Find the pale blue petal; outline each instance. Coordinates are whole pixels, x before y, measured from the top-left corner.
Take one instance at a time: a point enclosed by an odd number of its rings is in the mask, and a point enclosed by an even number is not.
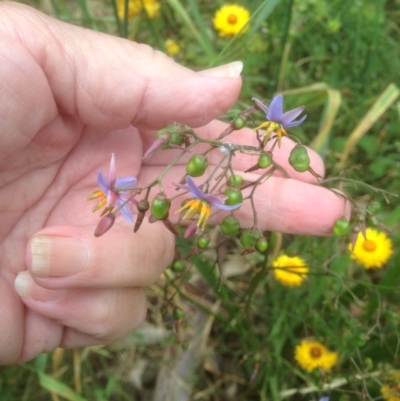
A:
[[[101,172],[100,168],[98,171],[98,174],[97,181],[100,188],[106,195],[110,189],[108,180],[107,179]]]
[[[125,177],[119,178],[116,180],[116,189],[123,190],[127,190],[131,189],[136,185],[137,181],[136,177],[130,176],[129,177]]]
[[[283,128],[288,128],[300,125],[305,119],[306,119],[307,115],[304,115],[302,118],[296,121],[294,121],[290,123],[286,124],[281,124],[285,127]]]
[[[195,183],[191,177],[192,176],[187,175],[186,178],[186,183],[189,188],[190,191],[193,198],[201,199],[204,200],[206,199],[206,195],[204,193]]]
[[[320,401],[329,401],[329,397],[324,397],[319,400]]]
[[[287,112],[283,114],[281,121],[281,123],[284,127],[287,124],[291,123],[295,118],[299,116],[304,109],[304,106],[300,106]]]
[[[119,210],[124,219],[130,223],[134,223],[134,218],[132,213],[127,203],[125,206],[124,206]],[[118,205],[119,206],[125,202],[125,200],[119,198]]]
[[[213,206],[221,210],[230,211],[232,211],[238,209],[242,204],[243,203],[239,203],[234,205],[225,205],[225,204],[221,202],[219,205],[215,204]]]
[[[276,95],[272,100],[269,106],[269,111],[268,109],[267,118],[268,120],[276,122],[280,122],[282,118],[283,112],[283,96],[281,95]]]
[[[268,112],[268,107],[263,103],[259,100],[255,98],[252,98],[253,101],[257,106],[260,110],[262,110],[267,116]]]

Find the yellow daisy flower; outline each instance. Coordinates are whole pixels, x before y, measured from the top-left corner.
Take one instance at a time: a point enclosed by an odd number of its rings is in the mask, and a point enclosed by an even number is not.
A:
[[[172,57],[176,55],[180,52],[180,48],[179,44],[175,41],[171,39],[167,39],[165,43],[166,53],[170,56]]]
[[[387,262],[393,252],[393,247],[391,239],[384,233],[368,227],[366,230],[366,239],[361,232],[358,235],[353,250],[352,244],[349,244],[348,248],[351,253],[351,258],[363,265],[367,269],[382,268]]]
[[[381,392],[384,398],[388,401],[400,401],[400,372],[393,372],[391,376],[389,381],[384,384],[381,388]]]
[[[214,27],[219,33],[220,36],[234,36],[239,32],[244,33],[247,29],[247,27],[242,30],[242,28],[246,25],[250,18],[250,14],[248,10],[240,5],[232,4],[227,4],[229,5],[224,5],[216,11],[213,19]]]
[[[292,287],[296,286],[300,286],[305,279],[307,275],[309,269],[304,260],[299,257],[292,257],[285,255],[281,255],[274,261],[272,265],[274,269],[274,276],[277,281],[286,286]]]
[[[301,368],[306,370],[311,373],[314,369],[319,368],[323,369],[324,371],[328,371],[337,363],[338,357],[338,353],[330,351],[322,344],[316,341],[308,340],[302,340],[300,344],[296,347],[295,352],[295,359]]]
[[[144,7],[146,13],[149,17],[151,19],[158,17],[159,13],[160,6],[161,6],[159,2],[155,0],[129,0],[128,7],[128,20],[131,21],[134,17],[142,12]],[[117,0],[117,5],[118,15],[121,20],[125,19],[124,18],[124,14],[125,0]]]

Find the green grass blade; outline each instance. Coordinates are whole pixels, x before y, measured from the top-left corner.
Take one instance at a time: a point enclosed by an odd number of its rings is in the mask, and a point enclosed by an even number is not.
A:
[[[342,103],[342,99],[340,91],[332,89],[327,89],[327,100],[321,122],[318,134],[311,143],[310,147],[320,154],[323,157],[329,145],[329,141],[333,125]]]
[[[39,382],[42,387],[50,392],[58,395],[59,396],[64,398],[69,401],[88,401],[79,394],[63,383],[42,372],[38,372]]]
[[[350,154],[360,140],[372,126],[381,116],[394,102],[400,94],[400,91],[395,84],[391,83],[376,101],[370,109],[351,133],[345,145],[339,165],[339,169],[344,167]]]

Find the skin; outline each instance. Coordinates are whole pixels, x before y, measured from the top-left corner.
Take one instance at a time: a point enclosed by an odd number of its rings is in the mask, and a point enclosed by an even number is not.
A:
[[[92,236],[100,217],[89,210],[96,204],[83,201],[97,188],[96,177],[99,166],[107,176],[111,151],[117,157],[117,173],[120,177],[134,175],[142,185],[157,176],[174,153],[160,152],[145,164],[141,162],[142,155],[156,137],[154,131],[176,121],[198,128],[196,133],[212,139],[226,127],[222,122],[212,120],[231,108],[238,96],[242,81],[229,66],[197,73],[180,66],[163,54],[148,47],[56,21],[26,6],[7,2],[0,4],[0,216],[0,364],[22,363],[43,352],[49,352],[58,347],[70,348],[115,341],[127,334],[144,321],[146,313],[146,302],[143,287],[153,283],[171,261],[174,253],[174,238],[161,223],[151,224],[144,222],[138,233],[133,234],[131,226],[119,217],[111,230],[99,239]],[[315,180],[310,174],[299,174],[287,168],[293,179],[272,177],[256,191],[255,202],[258,209],[260,226],[264,229],[295,233],[325,235],[329,233],[335,220],[343,215],[343,200],[329,191],[314,185]],[[247,156],[236,155],[233,166],[238,172],[248,168],[250,162]],[[278,158],[285,164],[293,143],[284,139]],[[172,168],[168,176],[174,183],[184,175],[184,164]],[[244,130],[229,137],[232,142],[254,137],[252,130]],[[316,154],[311,153],[313,169],[323,175],[323,163]],[[252,210],[244,205],[238,215],[248,224]],[[218,152],[213,152],[210,162],[218,163]],[[166,190],[173,191],[172,183]],[[253,172],[248,178],[257,178]]]

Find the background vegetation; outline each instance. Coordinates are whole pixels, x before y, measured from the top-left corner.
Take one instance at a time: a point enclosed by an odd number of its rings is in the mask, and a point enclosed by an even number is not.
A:
[[[42,355],[22,366],[0,368],[0,398],[6,400],[169,400],[315,400],[327,395],[332,400],[379,400],[382,396],[379,390],[393,370],[399,369],[400,328],[399,200],[391,196],[389,205],[372,191],[359,192],[359,188],[349,187],[348,192],[364,203],[374,199],[383,204],[378,218],[388,229],[395,251],[385,268],[370,272],[353,262],[347,251],[348,239],[299,237],[271,233],[269,254],[241,256],[230,243],[223,250],[222,276],[205,255],[171,266],[157,284],[149,288],[149,317],[146,325],[113,347],[92,347],[72,351],[56,350],[52,355]],[[343,173],[390,192],[400,193],[400,105],[396,83],[400,82],[400,0],[241,0],[237,2],[249,10],[252,16],[245,34],[230,38],[222,37],[214,30],[212,20],[217,9],[225,3],[218,0],[162,0],[158,17],[151,19],[142,12],[129,21],[116,19],[115,3],[107,0],[33,0],[26,3],[64,21],[128,38],[167,51],[167,38],[179,45],[176,61],[196,70],[236,60],[244,61],[242,94],[233,111],[223,118],[228,119],[251,104],[250,98],[271,99],[276,92],[284,93],[287,109],[304,103],[309,117],[295,133],[324,157],[329,177]],[[281,251],[301,255],[310,267],[309,278],[300,288],[289,288],[278,284],[272,277],[269,261]],[[339,355],[338,363],[330,372],[302,370],[294,358],[295,347],[306,337],[314,337]],[[182,243],[183,255],[187,245]]]

